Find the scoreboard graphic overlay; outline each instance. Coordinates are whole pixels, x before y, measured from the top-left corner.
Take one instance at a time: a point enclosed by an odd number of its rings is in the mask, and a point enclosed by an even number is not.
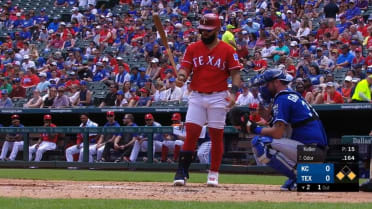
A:
[[[332,145],[327,148],[323,148],[312,145],[303,145],[297,147],[298,151],[297,160],[298,158],[297,171],[297,191],[302,192],[358,192],[359,190],[358,145]]]

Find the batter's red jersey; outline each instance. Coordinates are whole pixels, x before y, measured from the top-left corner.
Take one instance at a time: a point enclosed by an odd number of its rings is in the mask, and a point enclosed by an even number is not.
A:
[[[54,138],[50,137],[50,135],[46,133],[42,133],[41,135],[42,141],[47,141],[56,143],[58,139],[58,134],[56,134]],[[56,127],[56,125],[52,123],[51,122],[50,127]]]
[[[206,93],[211,92],[215,92],[224,91],[228,89],[227,85],[227,80],[232,70],[239,70],[242,68],[237,54],[235,50],[231,46],[221,40],[213,49],[209,49],[201,40],[188,46],[185,52],[183,60],[181,64],[182,68],[186,70],[189,74],[193,72],[192,80],[190,86],[192,90]]]

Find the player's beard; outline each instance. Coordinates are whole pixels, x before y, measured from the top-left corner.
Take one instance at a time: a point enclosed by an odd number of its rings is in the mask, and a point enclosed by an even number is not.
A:
[[[208,37],[204,38],[202,35],[201,39],[204,44],[208,45],[212,43],[213,43],[213,42],[216,38],[216,33],[214,33]]]

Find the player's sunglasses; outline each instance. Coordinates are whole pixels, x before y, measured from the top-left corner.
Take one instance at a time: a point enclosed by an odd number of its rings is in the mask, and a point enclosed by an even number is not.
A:
[[[199,29],[199,33],[202,34],[204,32],[211,33],[213,30]]]

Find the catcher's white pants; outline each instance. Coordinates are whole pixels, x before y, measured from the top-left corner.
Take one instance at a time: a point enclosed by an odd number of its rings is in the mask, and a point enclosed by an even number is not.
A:
[[[197,155],[201,164],[208,164],[210,163],[210,159],[211,143],[212,145],[211,141],[207,141],[207,142],[202,143],[199,147],[197,151]]]
[[[1,155],[0,154],[0,159],[3,159],[1,160],[5,159],[9,151],[11,151],[12,148],[14,144],[14,142],[4,141],[2,148]]]
[[[145,152],[147,151],[148,143],[147,141],[142,141],[142,143],[141,143],[137,140],[136,140],[133,146],[131,153],[130,158],[129,158],[131,162],[135,162],[137,159],[138,155],[140,151]],[[153,155],[155,155],[155,152],[161,152],[162,148],[162,142],[155,140],[153,142]]]
[[[39,146],[40,147],[36,148],[36,144],[29,147],[29,161],[32,161],[32,154],[36,152],[34,161],[40,161],[42,158],[43,153],[49,150],[55,150],[56,148],[56,143],[47,141],[42,141]]]
[[[194,123],[201,126],[201,127],[208,123],[208,127],[219,129],[223,129],[225,125],[226,115],[228,109],[225,107],[230,103],[226,100],[229,96],[227,91],[224,91],[210,94],[206,94],[200,93],[193,91],[189,97],[189,103],[186,118],[186,122]]]
[[[17,156],[19,150],[23,150],[23,148],[24,142],[22,141],[16,141],[18,142],[14,142],[12,151],[10,155],[9,160],[14,161]]]

